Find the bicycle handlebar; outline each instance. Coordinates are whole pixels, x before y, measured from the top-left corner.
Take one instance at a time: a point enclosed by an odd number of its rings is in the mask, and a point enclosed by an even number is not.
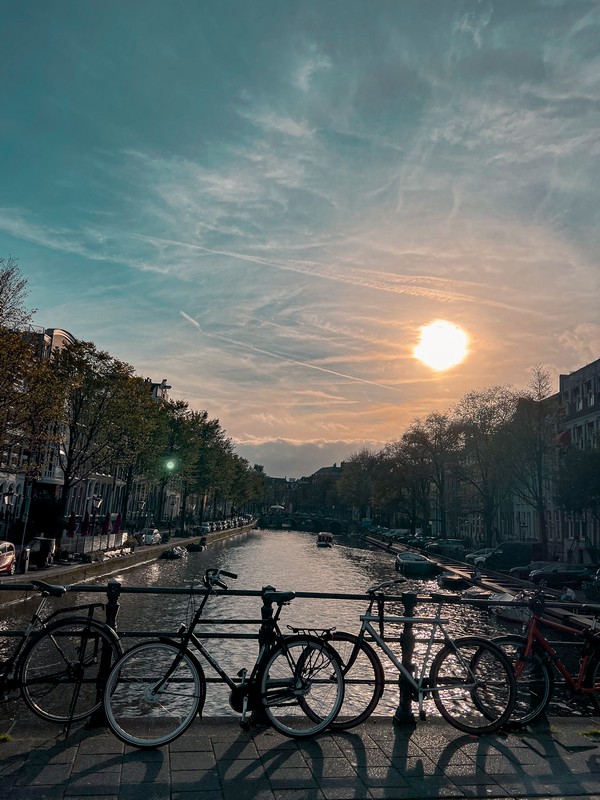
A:
[[[223,581],[221,580],[221,576],[237,579],[237,574],[232,572],[216,568],[210,568],[212,569],[207,569],[204,578],[204,584],[209,588],[217,586],[223,589],[227,589],[228,585]]]
[[[397,584],[406,583],[406,578],[400,576],[399,578],[388,580],[372,586],[367,589],[367,594],[373,594],[377,592]]]

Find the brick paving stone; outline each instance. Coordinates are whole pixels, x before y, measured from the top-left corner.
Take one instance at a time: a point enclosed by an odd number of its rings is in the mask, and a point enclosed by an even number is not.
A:
[[[178,791],[188,791],[192,789],[201,792],[216,791],[220,791],[221,783],[221,779],[216,768],[208,770],[182,770],[172,774],[171,779],[171,784],[173,792]]]
[[[173,773],[182,770],[195,770],[199,771],[213,769],[216,765],[216,760],[213,752],[201,752],[192,754],[178,751],[175,752],[171,751],[170,756],[170,766]]]
[[[251,784],[240,784],[233,782],[225,784],[222,788],[222,792],[223,800],[274,800],[274,794],[270,785],[255,781]]]
[[[374,767],[368,766],[366,767],[358,767],[356,771],[359,778],[367,787],[384,785],[395,787],[409,786],[410,784],[407,778],[399,771],[392,767]]]

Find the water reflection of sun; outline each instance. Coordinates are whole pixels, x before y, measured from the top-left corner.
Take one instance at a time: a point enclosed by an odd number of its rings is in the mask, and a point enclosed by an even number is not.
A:
[[[438,320],[420,328],[420,339],[413,351],[415,358],[436,371],[443,371],[455,366],[463,361],[468,352],[468,336],[461,328],[447,321]]]

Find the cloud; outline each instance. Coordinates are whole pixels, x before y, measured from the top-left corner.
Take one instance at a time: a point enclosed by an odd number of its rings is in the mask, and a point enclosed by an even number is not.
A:
[[[339,372],[314,364],[301,361],[261,348],[255,346],[249,343],[240,341],[214,332],[203,330],[197,321],[183,311],[181,311],[181,316],[190,322],[205,335],[237,346],[244,349],[279,360],[292,365],[308,369],[316,370],[336,377],[393,391],[395,387],[385,384],[379,383],[369,380]]]
[[[314,76],[322,71],[331,69],[333,65],[331,59],[327,56],[314,52],[300,63],[295,72],[293,79],[293,84],[299,88],[305,93],[308,93],[312,86]]]

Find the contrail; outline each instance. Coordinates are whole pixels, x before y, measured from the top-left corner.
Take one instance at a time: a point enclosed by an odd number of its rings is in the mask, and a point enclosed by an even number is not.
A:
[[[513,311],[517,308],[514,304],[510,304],[494,299],[479,297],[445,288],[450,280],[431,276],[396,275],[380,271],[371,271],[350,268],[343,271],[332,266],[326,272],[318,262],[278,260],[231,251],[211,249],[203,246],[162,237],[130,233],[132,238],[149,242],[153,244],[166,244],[197,251],[209,255],[216,255],[266,266],[275,269],[343,283],[347,285],[361,286],[369,289],[426,298],[442,302],[476,303]],[[459,285],[478,286],[472,282],[460,282]],[[538,313],[528,309],[529,313]]]
[[[298,366],[315,370],[353,381],[362,383],[393,391],[397,391],[396,387],[371,381],[335,371],[309,363],[297,360],[269,351],[262,349],[250,344],[213,332],[209,332],[202,328],[198,322],[185,312],[181,310],[180,314],[204,334],[210,337],[216,338],[254,352]]]

